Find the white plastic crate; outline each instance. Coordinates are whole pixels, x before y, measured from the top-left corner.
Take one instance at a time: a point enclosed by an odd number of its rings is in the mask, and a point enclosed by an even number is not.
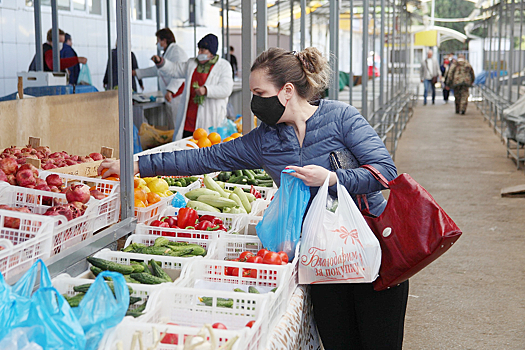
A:
[[[0,245],[6,249],[0,250],[0,271],[3,275],[5,279],[24,272],[30,268],[37,259],[46,259],[50,256],[51,250],[52,229],[56,219],[39,215],[23,213],[5,210],[0,210]],[[6,218],[9,220],[19,220],[19,228],[6,228]]]
[[[90,284],[94,283],[95,279],[89,279],[76,277],[72,277],[67,274],[61,274],[56,277],[52,279],[52,283],[59,293],[71,297],[77,294],[73,288],[80,285],[86,284]],[[133,291],[129,296],[138,297],[142,299],[142,300],[130,306],[132,310],[142,305],[150,296],[156,288],[156,285],[136,284],[129,284]]]
[[[204,324],[223,323],[228,330],[213,329],[217,336],[219,346],[238,334],[239,338],[235,344],[234,349],[260,349],[265,344],[268,333],[268,324],[266,320],[268,309],[269,296],[262,294],[228,292],[203,289],[183,288],[175,286],[165,286],[157,291],[151,298],[146,307],[145,313],[139,321],[158,325],[158,330],[164,332],[166,328],[165,323],[170,322],[178,324],[166,332],[178,334],[178,339],[183,340],[185,335],[197,333]],[[230,298],[234,301],[232,308],[216,306],[217,298]],[[199,301],[200,297],[213,297],[213,306],[207,306]],[[176,349],[175,345],[167,345],[161,344],[158,349]],[[251,320],[256,321],[251,329],[244,326]],[[129,329],[126,333],[130,336]]]
[[[149,224],[160,217],[160,214],[165,211],[168,206],[170,206],[171,201],[174,197],[173,195],[168,197],[162,197],[160,201],[152,205],[142,208],[135,208],[135,216],[137,219],[137,223],[142,223]]]
[[[274,183],[274,187],[270,187],[254,186],[253,187],[256,190],[261,193],[261,199],[266,200],[271,200],[273,196],[274,196],[278,189]],[[225,183],[225,188],[231,190],[232,190],[236,187],[239,187],[243,189],[251,189],[252,185],[245,185],[229,183]]]
[[[84,215],[68,221],[63,217],[56,217],[62,220],[57,219],[51,231],[53,236],[52,239],[51,256],[55,255],[68,248],[92,236],[94,231],[94,225],[96,218],[99,201],[91,197]],[[67,202],[64,194],[38,190],[16,186],[5,186],[0,188],[2,203],[14,207],[27,207],[33,214],[44,214],[51,206]]]
[[[146,150],[142,152],[134,154],[134,161],[138,161],[139,157],[145,155],[158,153],[178,151],[178,150],[195,149],[200,148],[194,143],[188,140],[191,138],[187,138],[172,142],[150,149]]]
[[[120,211],[120,182],[100,179],[96,178],[90,178],[58,173],[56,173],[63,181],[66,186],[74,182],[80,182],[96,189],[107,196],[107,197],[99,201],[97,210],[96,219],[94,225],[94,230],[97,231],[119,221]],[[39,177],[45,179],[50,175],[55,173],[47,171],[41,171]]]
[[[256,200],[252,207],[252,210],[250,214],[252,216],[258,216],[262,217],[271,202],[270,200],[265,200],[259,199],[257,200]]]
[[[198,210],[197,212],[199,216],[204,215],[211,215],[221,219],[225,227],[229,229],[235,231],[244,221],[248,214],[230,214],[226,213],[210,212],[202,211]],[[163,213],[162,216],[177,216],[180,208],[176,208],[169,205]]]
[[[298,248],[296,250],[296,257],[293,262],[286,265],[274,265],[237,262],[228,260],[238,258],[240,254],[245,251],[249,251],[256,254],[262,248],[262,244],[258,238],[251,236],[223,235],[219,238],[217,251],[218,260],[205,260],[197,261],[190,266],[179,285],[185,287],[194,287],[196,280],[233,284],[259,286],[277,288],[276,292],[271,294],[270,309],[268,315],[268,322],[272,328],[276,325],[280,318],[286,310],[287,305],[297,284],[297,268],[298,260],[297,256]],[[231,276],[225,274],[225,267],[230,267],[239,268],[239,276]],[[243,277],[243,271],[246,269],[257,269],[257,274],[256,278],[250,277]]]
[[[218,232],[212,232],[205,236],[187,238],[189,237],[164,237],[171,241],[180,242],[185,242],[191,244],[196,244],[202,246],[207,252],[206,258],[207,256],[209,258],[217,256],[217,248]],[[156,235],[150,235],[138,234],[138,231],[137,234],[131,235],[128,237],[125,243],[125,247],[126,247],[133,243],[138,243],[143,244],[147,246],[153,246],[155,242],[160,236]],[[187,258],[178,258],[181,259],[189,259]]]
[[[161,267],[172,279],[174,284],[180,283],[180,277],[184,275],[186,270],[189,265],[196,260],[201,260],[203,257],[192,257],[186,258],[166,256],[156,255],[141,254],[117,251],[112,251],[108,249],[103,249],[95,254],[94,257],[95,257],[111,261],[125,265],[130,265],[132,260],[135,261],[141,261],[147,263],[152,259],[161,263]]]

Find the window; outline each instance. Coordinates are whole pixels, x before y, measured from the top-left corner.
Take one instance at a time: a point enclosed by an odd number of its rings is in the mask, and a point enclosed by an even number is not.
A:
[[[152,4],[153,0],[145,0],[145,5],[146,7],[145,12],[147,21],[148,20],[152,20],[153,9],[153,5]]]
[[[89,13],[92,14],[98,15],[102,15],[102,7],[101,0],[88,0],[89,9]]]
[[[85,11],[86,5],[86,0],[73,0],[73,8],[74,10]]]
[[[133,17],[134,20],[142,20],[143,18],[142,0],[134,0]]]
[[[57,9],[60,10],[70,11],[70,0],[57,0]],[[41,5],[44,6],[51,6],[51,0],[41,0]],[[25,0],[26,6],[34,7],[33,6],[33,0]]]

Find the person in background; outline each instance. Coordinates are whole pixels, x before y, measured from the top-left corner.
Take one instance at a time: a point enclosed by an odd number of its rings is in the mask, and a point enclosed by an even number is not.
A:
[[[467,109],[469,93],[469,87],[471,87],[475,79],[475,75],[472,67],[466,59],[464,54],[458,54],[457,62],[451,66],[449,73],[447,76],[448,81],[447,85],[453,88],[454,90],[456,114],[465,114]]]
[[[72,47],[72,38],[70,34],[66,32],[65,37],[65,41],[62,48],[60,52],[60,57],[62,58],[77,57],[78,55]],[[80,66],[81,65],[77,64],[73,66],[66,69],[69,74],[69,83],[73,85],[77,85],[78,78],[80,71]]]
[[[178,110],[177,120],[183,120],[180,128],[174,131],[173,141],[191,136],[197,128],[204,128],[207,132],[210,126],[219,127],[226,118],[228,99],[232,92],[233,87],[232,70],[230,63],[217,55],[218,39],[215,34],[207,34],[198,43],[198,56],[190,59],[183,63],[172,62],[164,57],[153,56],[152,59],[156,64],[161,74],[177,79],[185,78],[185,84],[180,106]]]
[[[357,109],[341,101],[323,99],[310,102],[327,88],[331,74],[329,63],[316,48],[311,47],[299,52],[292,52],[279,48],[272,48],[260,54],[251,67],[250,86],[252,93],[251,110],[261,122],[259,126],[243,136],[228,142],[214,145],[208,148],[151,154],[142,156],[134,164],[134,173],[140,173],[141,177],[161,175],[188,175],[240,169],[265,169],[280,187],[280,174],[286,167],[295,170],[294,176],[302,180],[310,188],[311,200],[329,175],[329,185],[334,186],[338,181],[352,194],[365,194],[373,215],[381,215],[386,205],[386,201],[381,193],[382,185],[364,168],[332,170],[330,163],[330,152],[344,149],[350,151],[359,164],[372,164],[390,181],[397,176],[397,170],[385,146],[375,131]],[[310,288],[315,320],[325,349],[401,349],[403,343],[404,323],[410,282],[406,281],[399,285],[383,291],[375,291],[371,283],[314,284]],[[121,173],[119,160],[104,160],[98,170],[99,174],[108,169],[102,177]],[[329,193],[336,194],[333,187]]]
[[[433,50],[428,50],[427,54],[427,58],[421,63],[420,72],[420,76],[421,80],[424,84],[424,105],[428,104],[427,103],[427,95],[430,90],[432,93],[432,104],[435,104],[435,84],[439,76],[440,68],[438,62],[433,57]],[[435,81],[433,84],[433,79]]]
[[[230,51],[229,53],[230,57],[229,61],[232,67],[233,73],[233,78],[235,79],[236,76],[238,76],[238,64],[236,56],[234,54],[234,47],[232,46],[229,47]]]
[[[441,72],[443,84],[442,91],[443,89],[443,97],[446,104],[448,103],[448,101],[450,90],[446,89],[445,86],[445,78],[450,66],[450,62],[448,58],[449,57],[445,57],[443,63],[440,68],[441,70]]]
[[[49,29],[46,38],[47,42],[43,44],[43,71],[53,72],[53,61],[52,38],[52,29]],[[78,63],[87,64],[87,58],[74,56],[75,57],[61,58],[60,61],[60,69],[63,73],[68,68],[72,67]],[[59,51],[61,51],[65,40],[65,32],[59,28]],[[32,61],[28,70],[31,71],[36,71],[36,54]]]
[[[159,81],[160,89],[165,98],[167,106],[166,110],[168,117],[167,119],[172,123],[167,125],[169,129],[178,129],[183,121],[176,119],[177,111],[181,102],[182,93],[184,90],[184,79],[176,79],[159,73],[157,67],[153,66],[152,67],[133,70],[133,74],[139,79],[150,77],[158,77]],[[168,28],[159,29],[155,34],[157,39],[157,47],[159,51],[163,51],[162,57],[172,62],[184,62],[188,60],[188,57],[182,48],[177,44],[173,32]]]
[[[112,86],[109,86],[108,74],[109,68],[109,59],[106,67],[105,74],[103,80],[104,87],[107,91],[118,87],[118,82],[117,49],[115,48],[111,50],[112,56]],[[136,80],[137,80],[142,90],[144,89],[142,80],[132,76],[132,91],[138,93]],[[132,70],[138,69],[138,65],[137,60],[135,54],[131,51],[131,56]]]

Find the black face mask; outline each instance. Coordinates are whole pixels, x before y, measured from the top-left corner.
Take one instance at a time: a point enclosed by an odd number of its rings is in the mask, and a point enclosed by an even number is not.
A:
[[[266,124],[271,126],[276,125],[284,113],[285,109],[285,105],[284,107],[279,100],[277,95],[269,97],[261,97],[254,94],[251,101],[251,109],[255,116],[260,120]]]

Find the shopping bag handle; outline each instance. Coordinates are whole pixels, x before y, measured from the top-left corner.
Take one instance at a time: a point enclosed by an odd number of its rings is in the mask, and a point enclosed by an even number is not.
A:
[[[42,260],[38,259],[22,277],[16,283],[13,287],[13,290],[19,295],[25,296],[29,298],[32,294],[36,281],[38,271],[38,267],[40,264],[40,282],[39,287],[41,288],[52,287],[52,284],[49,272],[46,266]]]

